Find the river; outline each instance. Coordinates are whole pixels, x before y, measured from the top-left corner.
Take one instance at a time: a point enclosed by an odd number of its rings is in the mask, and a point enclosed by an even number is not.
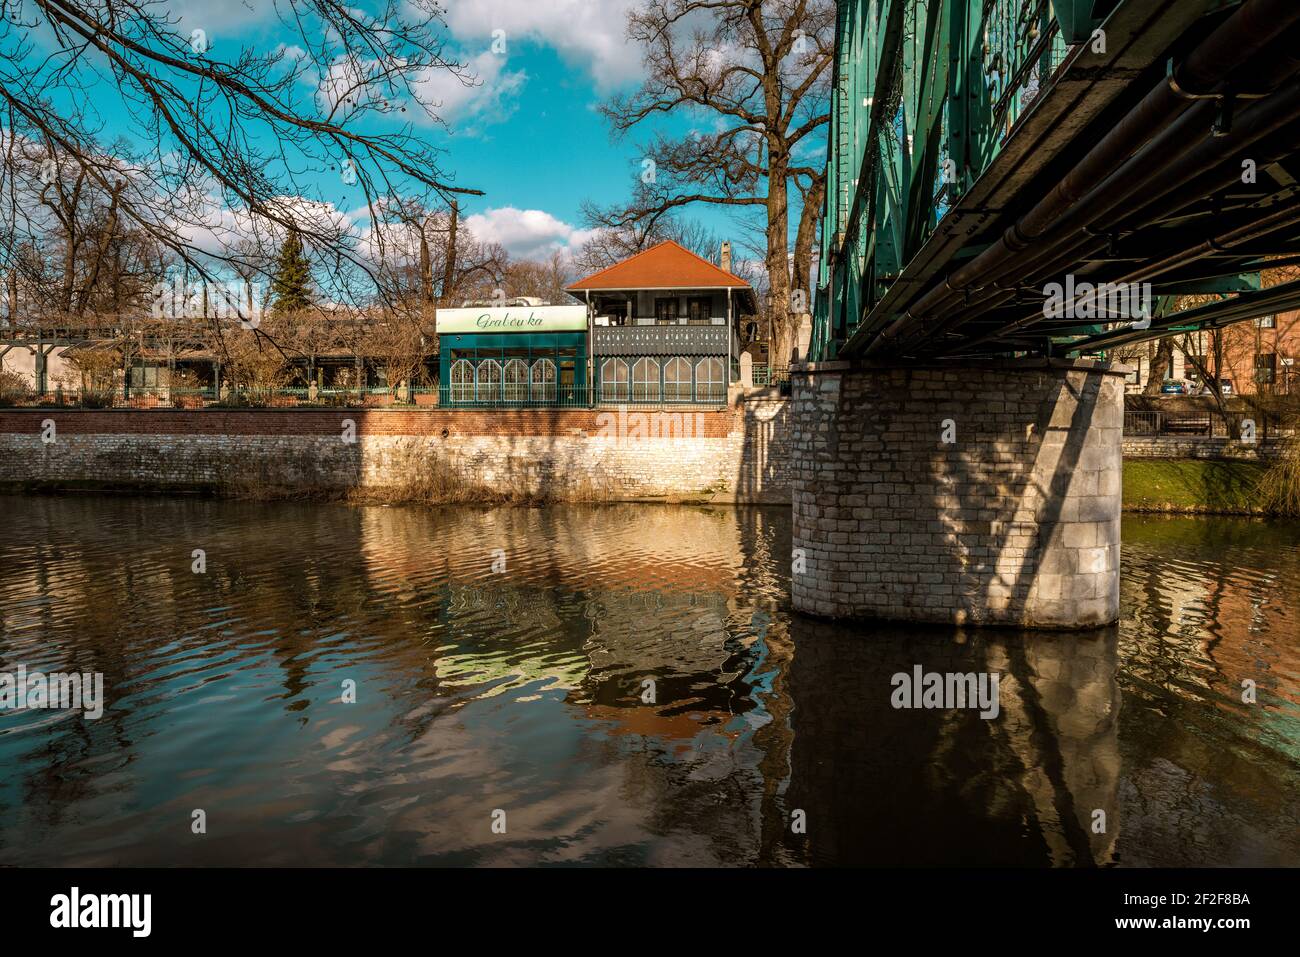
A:
[[[426,509],[97,495],[0,497],[0,669],[103,673],[106,707],[97,721],[75,711],[0,711],[0,865],[927,865],[1300,865],[1300,525],[1247,520],[1125,516],[1121,624],[1094,633],[1064,634],[821,622],[792,615],[789,603],[790,510],[649,505]],[[926,671],[1000,674],[999,712],[893,708],[891,677],[920,665]]]

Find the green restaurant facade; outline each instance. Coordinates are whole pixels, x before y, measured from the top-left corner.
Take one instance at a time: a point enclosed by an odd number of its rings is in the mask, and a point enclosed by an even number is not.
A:
[[[440,405],[454,407],[509,407],[532,406],[587,407],[624,404],[725,406],[730,384],[739,378],[738,320],[755,312],[754,294],[748,283],[673,242],[663,242],[567,287],[577,304],[543,305],[526,299],[438,310]],[[722,259],[729,266],[729,247],[724,245]]]
[[[438,311],[440,405],[456,406],[582,406],[587,404],[588,336],[586,309],[582,306],[534,306],[526,303],[519,305],[491,305]]]

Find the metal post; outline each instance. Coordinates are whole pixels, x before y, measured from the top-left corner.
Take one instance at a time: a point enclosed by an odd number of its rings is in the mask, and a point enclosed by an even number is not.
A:
[[[732,308],[731,287],[727,287],[727,330],[726,334],[727,342],[727,361],[724,378],[725,386],[725,390],[729,395],[729,389],[731,382],[732,338]]]
[[[587,309],[588,335],[588,361],[586,373],[584,377],[584,386],[587,392],[585,405],[589,408],[593,406],[594,388],[594,318],[591,300],[590,289],[584,291]]]

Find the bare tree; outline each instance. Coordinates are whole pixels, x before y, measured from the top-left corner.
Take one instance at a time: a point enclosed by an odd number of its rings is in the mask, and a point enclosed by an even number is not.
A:
[[[640,181],[630,204],[600,211],[600,224],[619,229],[636,222],[646,231],[671,210],[699,202],[739,210],[763,210],[764,256],[773,302],[779,305],[776,334],[781,354],[787,355],[793,338],[792,312],[807,308],[813,245],[825,183],[824,163],[799,162],[801,144],[828,122],[828,86],[833,53],[835,6],[833,0],[650,0],[629,14],[629,37],[641,46],[648,76],[637,92],[612,98],[602,109],[617,134],[624,134],[668,112],[708,117],[691,136],[678,140],[659,133],[646,146]],[[792,182],[804,199],[791,258],[789,196]],[[791,300],[793,266],[793,288],[804,292],[797,302]]]
[[[532,297],[554,304],[570,303],[574,300],[564,289],[573,280],[573,271],[565,255],[558,250],[542,261],[520,260],[510,263],[505,270],[502,289],[508,297]]]
[[[469,85],[475,81],[445,52],[443,11],[435,0],[385,0],[370,14],[331,0],[291,0],[276,7],[288,42],[268,50],[253,47],[210,49],[202,30],[183,34],[164,0],[37,0],[7,5],[0,21],[0,117],[5,118],[6,182],[0,212],[0,269],[21,273],[31,217],[18,213],[33,192],[47,198],[46,207],[62,229],[61,297],[69,308],[90,300],[112,255],[112,243],[124,230],[137,232],[178,257],[200,278],[216,281],[228,267],[245,276],[264,275],[265,262],[245,258],[230,236],[296,231],[333,277],[371,271],[368,257],[359,253],[357,223],[333,205],[315,179],[316,170],[334,169],[343,185],[356,186],[374,227],[380,198],[401,193],[444,204],[459,194],[479,192],[456,186],[440,167],[440,155],[412,126],[414,116],[441,123],[424,91],[431,75],[450,72]],[[109,85],[123,98],[137,150],[98,142],[98,115],[88,107]],[[103,209],[103,232],[88,231],[67,214],[89,198]],[[40,183],[24,181],[8,160],[21,151],[40,165]],[[87,264],[82,283],[70,282],[77,260]],[[390,121],[391,132],[377,132],[376,116]],[[220,222],[233,213],[235,227]],[[335,294],[353,291],[343,282]]]
[[[715,232],[695,219],[687,219],[669,214],[628,219],[623,218],[624,209],[615,214],[588,201],[582,204],[581,212],[585,225],[595,231],[574,257],[575,269],[584,274],[596,272],[666,240],[671,240],[705,258],[716,262],[721,241]]]
[[[500,285],[509,261],[508,253],[498,244],[480,242],[460,219],[458,206],[432,210],[417,201],[397,200],[385,205],[386,219],[382,227],[386,234],[379,276],[383,302],[417,321],[430,332],[434,309],[439,305],[453,306],[477,293],[485,286],[490,290]]]
[[[375,360],[384,373],[389,392],[396,398],[400,398],[398,390],[403,385],[412,386],[426,379],[425,360],[430,351],[429,340],[416,325],[399,316],[394,315],[368,324],[363,347],[367,356]]]

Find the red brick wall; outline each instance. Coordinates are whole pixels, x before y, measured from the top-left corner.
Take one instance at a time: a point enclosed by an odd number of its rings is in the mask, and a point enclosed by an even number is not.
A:
[[[621,414],[616,410],[389,410],[343,409],[335,411],[313,410],[132,410],[88,410],[49,407],[30,409],[0,409],[0,433],[39,433],[42,420],[53,417],[61,434],[337,435],[345,418],[355,421],[358,435],[440,435],[445,428],[449,435],[507,435],[540,436],[572,434],[576,430],[595,435]],[[646,411],[652,431],[663,421],[692,415],[698,437],[724,437],[742,428],[741,415],[729,409],[702,411],[683,409],[681,413]],[[629,419],[640,413],[636,409],[628,410]]]

